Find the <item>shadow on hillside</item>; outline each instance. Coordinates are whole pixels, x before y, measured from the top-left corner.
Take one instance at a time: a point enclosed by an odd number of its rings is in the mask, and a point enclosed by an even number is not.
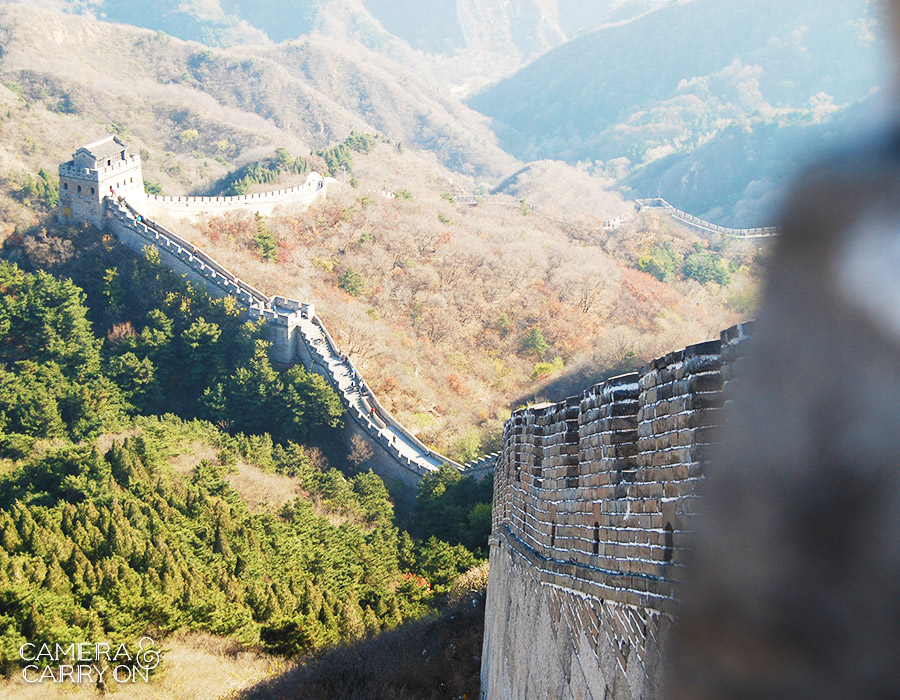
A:
[[[484,619],[484,595],[479,595],[435,618],[404,624],[399,628],[353,644],[325,652],[289,670],[280,676],[264,682],[236,696],[240,700],[433,700],[452,698],[478,698],[480,693],[480,673]]]
[[[560,402],[571,396],[581,396],[585,390],[612,377],[631,372],[636,371],[640,365],[636,362],[631,364],[624,362],[612,368],[601,368],[589,362],[582,362],[559,376],[552,379],[538,390],[518,397],[510,404],[514,407],[528,405],[537,402]]]

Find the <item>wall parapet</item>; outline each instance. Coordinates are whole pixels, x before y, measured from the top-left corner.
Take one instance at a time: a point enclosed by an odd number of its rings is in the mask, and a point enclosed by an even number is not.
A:
[[[468,475],[480,478],[490,471],[486,457],[470,465],[460,464],[430,449],[410,432],[380,403],[350,359],[344,355],[311,304],[277,295],[269,297],[239,278],[213,258],[180,236],[144,216],[121,196],[114,201],[107,196],[107,225],[125,245],[139,253],[147,245],[157,250],[163,263],[217,294],[235,298],[250,318],[267,320],[273,335],[273,357],[284,364],[300,361],[309,369],[323,375],[340,396],[352,421],[399,466],[420,478],[446,463]]]
[[[656,209],[668,214],[674,218],[694,228],[707,232],[721,233],[732,236],[746,238],[760,238],[776,236],[780,234],[780,229],[775,227],[731,228],[709,222],[677,208],[661,197],[634,200],[638,211],[644,208]]]
[[[749,323],[723,331],[721,339],[693,345],[654,360],[637,372],[612,378],[562,402],[516,410],[505,426],[502,449],[495,465],[493,531],[514,537],[544,560],[574,562],[599,575],[632,575],[668,582],[676,581],[682,564],[679,543],[695,510],[696,486],[702,478],[710,446],[722,421],[724,378],[741,355],[740,346],[748,336]]]
[[[510,634],[510,626],[533,624],[530,612],[516,612],[515,603],[493,587],[495,562],[503,579],[516,578],[561,616],[568,609],[576,632],[566,641],[558,634],[554,643],[576,645],[577,630],[605,612],[613,620],[635,615],[663,626],[660,615],[672,617],[683,567],[684,538],[697,511],[698,487],[722,422],[730,385],[738,379],[751,325],[747,323],[724,330],[718,339],[693,345],[653,360],[636,372],[614,377],[560,403],[527,407],[514,412],[505,425],[502,448],[495,463],[487,630],[482,677],[487,699],[508,696],[522,679],[507,669],[519,663],[493,656],[498,653],[497,634]],[[644,635],[638,649],[622,635],[612,647],[615,653],[604,661],[603,645],[615,636],[600,625],[589,638],[605,683],[627,678],[634,692],[620,697],[652,697],[653,675],[643,656],[658,658],[656,637]],[[518,630],[523,637],[549,643],[541,629]],[[509,652],[527,657],[536,651],[525,648]],[[628,662],[630,653],[641,662],[639,666]]]
[[[272,306],[270,298],[255,288],[241,280],[213,258],[182,237],[143,216],[125,200],[120,198],[111,209],[113,216],[145,237],[148,243],[166,248],[189,264],[205,277],[209,276],[212,281],[250,306]]]
[[[323,178],[318,172],[311,172],[304,184],[270,191],[229,196],[192,196],[146,195],[146,203],[152,207],[156,206],[167,210],[192,209],[203,210],[253,207],[262,204],[270,204],[292,200],[302,201],[317,197],[323,192],[326,184],[331,178]]]
[[[59,170],[60,175],[94,181],[98,181],[109,175],[114,174],[120,171],[128,170],[140,164],[139,156],[134,155],[129,155],[123,160],[115,161],[109,165],[102,165],[96,168],[89,168],[76,166],[73,161],[61,164],[60,163]]]

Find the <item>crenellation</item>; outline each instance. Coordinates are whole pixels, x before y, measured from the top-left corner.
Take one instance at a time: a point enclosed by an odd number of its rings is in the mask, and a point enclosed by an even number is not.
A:
[[[561,403],[520,409],[508,421],[496,467],[487,630],[482,675],[486,699],[503,697],[520,682],[509,654],[533,655],[542,647],[542,659],[566,658],[573,645],[596,662],[601,696],[616,690],[616,698],[653,698],[659,681],[659,641],[672,624],[671,613],[683,563],[684,541],[700,501],[697,492],[707,460],[722,424],[729,385],[736,380],[750,330],[749,323],[722,331],[720,339],[696,344],[653,360],[638,372],[609,379]],[[526,599],[539,601],[556,621],[572,620],[566,634],[546,634],[531,609],[518,605],[509,590],[521,590]],[[496,640],[511,624],[521,628],[517,638],[537,646],[531,650],[506,648]],[[597,695],[598,688],[569,687],[570,695]],[[567,669],[559,668],[559,675],[574,683]],[[493,588],[496,579],[506,581],[505,587]],[[587,634],[589,646],[578,647]]]
[[[231,196],[186,196],[146,195],[146,204],[152,212],[163,211],[170,214],[195,213],[214,213],[249,207],[263,213],[270,213],[277,204],[297,204],[303,206],[308,206],[326,194],[327,185],[336,181],[332,178],[323,178],[319,173],[313,172],[308,175],[304,184],[272,191]]]
[[[124,142],[110,136],[78,150],[69,163],[60,164],[60,220],[85,222],[114,233],[123,245],[139,255],[149,248],[157,250],[161,263],[217,296],[234,298],[250,319],[265,319],[269,331],[272,359],[285,366],[299,361],[328,380],[348,409],[347,440],[351,434],[362,437],[377,450],[369,465],[384,476],[398,479],[413,487],[423,475],[446,463],[478,479],[492,471],[499,454],[487,455],[464,467],[432,451],[394,419],[369,389],[356,388],[350,378],[358,372],[341,353],[311,304],[278,296],[270,298],[244,282],[193,245],[140,213],[150,204],[177,205],[186,211],[207,211],[211,205],[244,206],[255,199],[278,203],[284,200],[308,204],[326,194],[326,180],[313,172],[304,185],[250,197],[165,197],[145,195],[139,156],[128,153]]]

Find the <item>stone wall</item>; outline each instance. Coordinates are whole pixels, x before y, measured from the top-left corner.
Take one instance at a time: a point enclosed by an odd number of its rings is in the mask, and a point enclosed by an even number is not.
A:
[[[104,224],[127,248],[141,255],[147,246],[158,252],[161,263],[217,296],[232,296],[252,319],[266,319],[272,344],[271,357],[282,366],[300,362],[309,369],[324,376],[341,397],[348,411],[343,437],[349,446],[354,436],[362,439],[373,453],[365,464],[388,481],[400,481],[410,492],[422,477],[445,462],[479,480],[492,471],[493,461],[490,455],[463,466],[432,451],[402,426],[368,389],[355,390],[350,381],[350,370],[355,368],[343,355],[311,304],[278,296],[268,297],[233,274],[207,254],[173,232],[146,217],[121,198],[115,202],[105,199],[106,213]]]
[[[563,402],[517,410],[506,424],[502,449],[496,463],[490,576],[482,673],[483,695],[487,698],[659,698],[660,642],[671,625],[675,591],[683,566],[683,538],[690,529],[709,448],[721,423],[728,384],[738,376],[749,323],[723,331],[719,340],[693,345],[651,362],[639,372],[615,377]]]
[[[142,208],[149,216],[158,216],[162,214],[174,215],[219,214],[234,210],[244,209],[264,214],[271,214],[278,205],[295,205],[307,207],[325,196],[328,184],[336,182],[333,178],[325,178],[313,171],[302,185],[263,192],[232,196],[176,196],[148,195]]]
[[[487,456],[470,465],[461,465],[429,449],[391,415],[364,382],[360,373],[334,341],[311,304],[278,296],[268,297],[241,280],[204,252],[151,219],[158,213],[192,215],[242,209],[268,214],[283,204],[306,206],[327,195],[327,185],[335,180],[312,172],[302,186],[232,197],[183,197],[147,196],[144,190],[140,157],[129,153],[124,143],[116,139],[112,155],[110,139],[102,139],[75,152],[72,160],[59,166],[60,186],[59,219],[63,222],[85,222],[114,233],[121,243],[138,255],[148,247],[158,253],[161,263],[217,296],[232,296],[252,319],[264,319],[270,335],[272,360],[285,366],[298,362],[325,377],[347,406],[348,419],[342,435],[349,448],[356,449],[360,439],[372,455],[360,466],[371,469],[390,482],[399,480],[409,498],[421,477],[446,463],[479,480],[492,471],[493,456]]]

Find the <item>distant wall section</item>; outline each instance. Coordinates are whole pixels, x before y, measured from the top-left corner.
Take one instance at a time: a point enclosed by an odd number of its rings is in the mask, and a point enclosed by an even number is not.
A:
[[[308,176],[304,184],[293,187],[251,194],[231,196],[175,196],[147,195],[142,209],[148,216],[155,217],[165,214],[180,216],[191,216],[199,214],[218,215],[237,210],[247,210],[267,215],[271,214],[280,206],[295,206],[307,208],[317,201],[325,198],[328,185],[337,182],[334,178],[323,178],[318,172],[312,172]]]
[[[368,444],[372,454],[365,465],[389,481],[398,481],[411,490],[424,475],[446,463],[479,480],[492,471],[495,455],[484,456],[470,465],[463,465],[432,451],[407,430],[381,404],[370,390],[355,388],[350,380],[352,365],[343,355],[311,304],[278,296],[269,297],[237,277],[211,257],[168,229],[145,217],[122,198],[115,202],[107,198],[104,227],[115,235],[124,246],[141,255],[148,246],[158,253],[161,263],[217,296],[231,296],[243,307],[250,318],[266,320],[272,347],[270,354],[275,361],[285,365],[300,362],[312,371],[321,374],[338,393],[348,411],[344,437],[349,446],[354,435]]]

